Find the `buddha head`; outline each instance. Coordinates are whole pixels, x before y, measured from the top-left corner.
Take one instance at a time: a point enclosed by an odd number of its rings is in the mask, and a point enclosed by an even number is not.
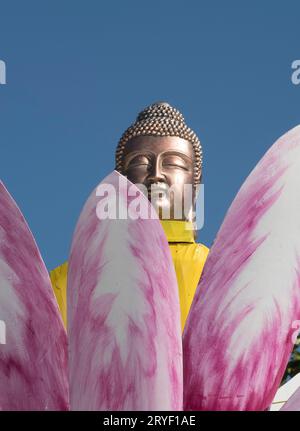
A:
[[[138,114],[136,121],[123,133],[116,150],[116,170],[137,186],[142,185],[147,194],[149,200],[156,210],[160,219],[164,219],[192,221],[195,213],[195,203],[199,186],[202,178],[202,150],[200,142],[196,135],[185,123],[184,118],[180,112],[165,102],[160,102],[151,105]]]

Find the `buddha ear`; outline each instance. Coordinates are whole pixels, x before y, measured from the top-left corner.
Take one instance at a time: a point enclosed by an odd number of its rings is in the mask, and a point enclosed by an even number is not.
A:
[[[199,182],[196,183],[198,184],[194,184],[194,194],[195,200],[196,200],[199,194],[202,182],[202,171],[201,169]]]
[[[202,172],[202,167],[200,170],[200,175],[199,184],[202,184],[203,175]]]

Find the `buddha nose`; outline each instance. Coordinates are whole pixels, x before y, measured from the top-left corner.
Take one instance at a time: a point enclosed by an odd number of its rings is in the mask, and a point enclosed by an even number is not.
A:
[[[166,179],[162,171],[162,170],[159,158],[156,158],[153,162],[150,169],[150,173],[148,177],[148,181],[151,181],[151,183],[161,182],[165,182],[166,180]]]

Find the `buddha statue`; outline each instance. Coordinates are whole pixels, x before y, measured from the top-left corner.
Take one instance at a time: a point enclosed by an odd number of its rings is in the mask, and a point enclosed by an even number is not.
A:
[[[205,245],[195,242],[195,208],[197,195],[202,178],[202,150],[200,142],[196,135],[185,123],[184,118],[180,112],[165,102],[159,102],[151,105],[141,112],[134,123],[124,132],[118,144],[115,156],[116,164],[115,169],[136,185],[142,185],[147,192],[147,197],[156,210],[167,238],[177,278],[181,313],[181,326],[183,331],[185,323],[209,250]],[[66,292],[68,263],[64,264],[50,272],[51,281],[62,315],[65,325],[67,321],[66,310]],[[190,199],[186,198],[189,193]]]

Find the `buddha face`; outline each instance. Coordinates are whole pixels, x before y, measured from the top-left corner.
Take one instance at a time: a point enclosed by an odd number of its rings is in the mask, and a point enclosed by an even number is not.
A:
[[[123,155],[123,173],[133,184],[141,184],[147,188],[148,198],[158,213],[160,219],[174,219],[189,220],[191,210],[194,204],[194,199],[195,189],[193,185],[194,179],[194,152],[192,144],[188,141],[179,137],[167,136],[163,137],[149,136],[138,136],[130,140],[126,143]],[[190,193],[190,208],[184,209],[188,200],[187,193]]]

